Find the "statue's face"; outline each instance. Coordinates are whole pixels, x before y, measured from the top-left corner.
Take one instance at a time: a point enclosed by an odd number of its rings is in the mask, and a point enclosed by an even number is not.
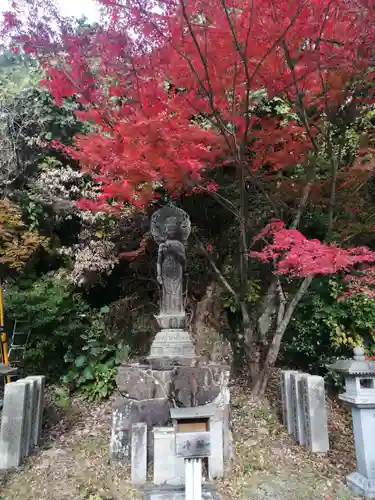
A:
[[[173,218],[167,219],[165,229],[167,238],[173,238],[177,237],[178,231],[178,227],[175,219]]]

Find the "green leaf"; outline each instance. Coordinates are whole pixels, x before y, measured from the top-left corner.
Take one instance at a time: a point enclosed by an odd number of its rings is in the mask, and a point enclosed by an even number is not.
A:
[[[83,375],[82,375],[78,378],[77,383],[77,385],[80,386],[86,382],[87,380],[85,376]]]
[[[63,382],[68,384],[72,382],[78,377],[78,373],[71,371],[66,374],[66,375],[62,377],[62,380]]]
[[[86,379],[87,380],[92,380],[94,377],[92,366],[86,366],[84,370],[83,375]]]
[[[86,356],[82,355],[77,358],[76,358],[75,362],[75,366],[78,368],[82,367],[85,364],[86,360]]]

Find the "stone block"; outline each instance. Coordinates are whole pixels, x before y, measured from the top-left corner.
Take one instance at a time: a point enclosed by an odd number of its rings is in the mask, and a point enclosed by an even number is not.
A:
[[[218,395],[221,389],[223,374],[228,373],[228,367],[224,365],[215,365],[211,364],[192,367],[176,367],[173,371],[171,385],[172,396],[175,400],[178,406],[186,407],[203,405],[211,403]]]
[[[116,382],[119,390],[126,398],[138,400],[164,398],[169,397],[172,372],[172,368],[169,370],[152,370],[148,365],[140,365],[131,364],[120,366],[117,373]]]
[[[109,454],[111,459],[129,462],[131,458],[131,428],[133,424],[143,422],[146,424],[149,432],[155,426],[167,425],[169,418],[170,403],[168,399],[151,399],[139,401],[122,398],[118,398],[113,406],[112,423],[112,429]],[[149,446],[152,446],[152,440],[149,440]]]
[[[371,500],[375,499],[375,479],[368,479],[358,472],[355,472],[347,476],[347,484],[351,491],[367,500]]]
[[[327,413],[326,409],[325,396],[324,379],[319,376],[310,376],[301,377],[301,382],[303,394],[303,405],[305,422],[306,440],[306,446],[310,451],[320,453],[326,453],[329,449],[329,447]]]
[[[304,386],[300,386],[300,382],[304,376],[309,375],[298,373],[291,373],[290,377],[291,395],[292,408],[293,426],[293,434],[297,442],[301,445],[306,445],[306,439],[305,422],[304,415],[303,402],[301,398],[303,391]]]
[[[153,481],[155,485],[180,485],[184,484],[185,472],[184,459],[176,456],[175,441],[175,430],[171,427],[155,427],[153,433],[154,431],[154,474]]]
[[[0,436],[0,470],[6,470],[19,467],[21,464],[24,456],[26,433],[27,429],[25,423],[27,402],[29,398],[29,383],[19,381],[5,385]]]
[[[36,383],[35,397],[33,399],[33,405],[32,430],[31,441],[33,446],[39,446],[41,441],[42,429],[42,424],[44,405],[45,381],[45,376],[30,376],[25,379],[28,380],[34,380]]]
[[[138,423],[132,425],[131,444],[131,478],[132,484],[139,485],[145,484],[147,480],[147,423]]]
[[[293,434],[294,430],[294,424],[292,408],[291,380],[291,374],[299,372],[292,370],[282,370],[280,375],[281,397],[282,417],[283,423],[286,427],[289,434]]]
[[[130,364],[119,367],[116,381],[120,392],[125,398],[137,400],[169,398],[173,398],[178,406],[188,407],[202,405],[212,402],[216,398],[219,393],[221,385],[222,373],[228,373],[229,369],[226,365],[208,364],[204,364],[195,366],[183,365],[173,365],[170,360],[165,365],[153,363],[147,364]]]

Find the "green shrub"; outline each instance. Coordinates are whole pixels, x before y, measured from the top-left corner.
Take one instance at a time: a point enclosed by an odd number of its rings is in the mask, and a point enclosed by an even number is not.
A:
[[[51,398],[55,406],[60,409],[65,410],[69,407],[70,399],[69,395],[69,391],[66,388],[58,386],[54,386],[50,388],[51,390]]]
[[[31,277],[22,279],[7,288],[5,298],[5,311],[8,318],[22,323],[24,330],[30,330],[29,342],[25,354],[25,372],[45,374],[51,380],[58,380],[65,369],[64,356],[68,349],[79,349],[82,342],[80,337],[90,325],[90,308],[80,294],[74,292],[70,284],[62,274],[48,273],[39,278]]]
[[[375,343],[374,337],[375,325],[375,299],[362,295],[343,296],[343,287],[337,279],[330,278],[318,278],[313,282],[310,292],[300,303],[285,335],[282,347],[282,362],[286,364],[318,373],[325,374],[327,371],[325,366],[336,359],[353,357],[353,347],[364,345],[369,351]],[[330,377],[335,383],[340,378],[330,373]]]
[[[111,395],[115,387],[116,366],[126,359],[129,352],[128,346],[122,341],[115,344],[108,343],[105,333],[105,317],[108,312],[108,307],[104,307],[92,317],[92,321],[90,329],[86,332],[80,335],[82,342],[81,352],[77,353],[75,349],[70,349],[65,356],[65,361],[71,365],[69,371],[63,378],[63,382],[69,386],[71,390],[79,389],[87,400],[93,400],[104,399]]]

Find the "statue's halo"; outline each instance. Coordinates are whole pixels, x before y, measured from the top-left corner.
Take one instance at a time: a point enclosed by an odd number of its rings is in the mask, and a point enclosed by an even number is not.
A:
[[[166,241],[166,221],[172,217],[176,219],[176,223],[179,228],[179,239],[184,243],[186,243],[190,234],[191,228],[190,220],[188,214],[183,210],[172,205],[168,205],[154,212],[151,218],[151,232],[153,237],[158,244],[162,243]]]

